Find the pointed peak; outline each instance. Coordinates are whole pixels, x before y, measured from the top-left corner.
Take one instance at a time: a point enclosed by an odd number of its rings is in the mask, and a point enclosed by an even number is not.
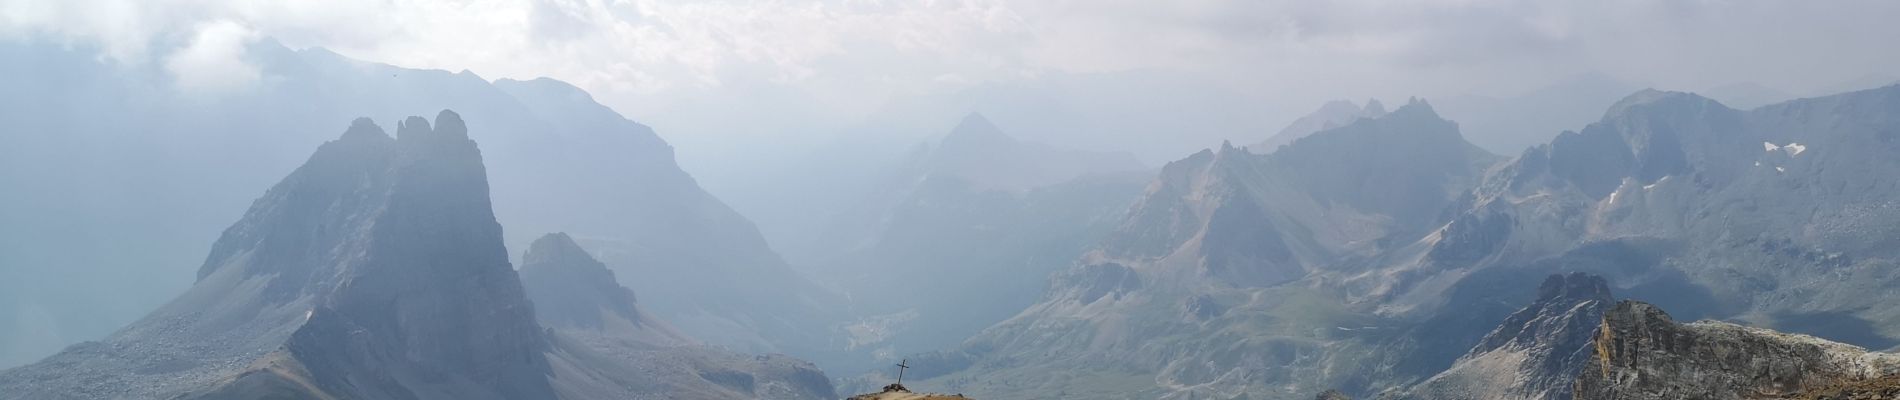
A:
[[[1428,116],[1433,119],[1441,119],[1429,102],[1422,98],[1416,97],[1410,97],[1405,104],[1387,114],[1387,115],[1398,116],[1409,115]]]
[[[388,134],[383,129],[368,118],[358,118],[353,120],[349,128],[341,135],[340,140],[384,139],[389,139]]]
[[[1224,165],[1236,165],[1233,163],[1242,163],[1246,160],[1250,159],[1253,154],[1247,151],[1242,147],[1237,147],[1227,140],[1223,140],[1219,149],[1214,151],[1214,156],[1211,161],[1213,165],[1219,166]]]
[[[978,113],[972,112],[964,117],[942,140],[939,149],[951,149],[956,152],[990,149],[1000,146],[1006,146],[1016,143],[1015,139],[1009,136],[985,117]]]
[[[993,124],[984,116],[979,112],[974,112],[974,111],[965,115],[959,122],[959,126],[970,125],[988,125],[993,127]]]
[[[973,136],[986,137],[1000,137],[1007,138],[1008,136],[998,127],[980,113],[972,112],[961,119],[957,125],[950,131],[949,136],[954,137],[964,136],[965,137]]]
[[[1381,116],[1387,113],[1385,106],[1380,101],[1375,98],[1371,98],[1366,101],[1362,111],[1363,114],[1368,117],[1376,117]]]
[[[1183,158],[1169,162],[1162,167],[1162,175],[1168,175],[1182,173],[1181,171],[1193,170],[1201,168],[1214,161],[1218,157],[1214,150],[1205,148]]]

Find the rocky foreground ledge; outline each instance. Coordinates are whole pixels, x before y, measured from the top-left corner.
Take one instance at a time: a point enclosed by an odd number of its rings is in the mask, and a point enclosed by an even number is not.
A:
[[[960,394],[952,395],[925,393],[913,393],[899,383],[885,386],[882,391],[875,393],[861,394],[849,398],[846,400],[947,400],[970,399]]]

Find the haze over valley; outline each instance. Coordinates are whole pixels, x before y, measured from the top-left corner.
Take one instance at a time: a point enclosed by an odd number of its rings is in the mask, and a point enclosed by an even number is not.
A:
[[[1893,398],[1900,395],[1900,120],[1899,5],[1887,2],[1316,2],[819,1],[731,2],[529,0],[334,2],[0,0],[0,399],[1588,399]]]

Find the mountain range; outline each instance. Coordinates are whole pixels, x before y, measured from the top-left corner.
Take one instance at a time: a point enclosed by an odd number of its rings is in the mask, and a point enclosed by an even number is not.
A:
[[[1355,310],[1343,294],[1302,283],[1317,274],[1359,272],[1365,259],[1411,245],[1408,239],[1432,232],[1445,209],[1457,204],[1498,158],[1460,139],[1455,124],[1438,117],[1428,103],[1416,99],[1386,114],[1308,136],[1263,156],[1229,145],[1168,164],[1112,232],[1068,270],[1058,274],[1039,303],[950,350],[916,357],[935,365],[967,367],[915,371],[930,382],[984,397],[1024,398],[1023,393],[1067,393],[1074,396],[1120,398],[1258,395],[1308,396],[1351,376],[1364,379],[1373,361],[1373,338],[1395,334],[1376,312]],[[1108,381],[1125,385],[1085,385]],[[1054,376],[1036,371],[1063,370]]]
[[[969,114],[942,136],[861,174],[858,188],[808,198],[830,203],[820,229],[784,236],[798,263],[786,262],[750,221],[701,188],[657,133],[602,106],[574,86],[547,79],[519,81],[359,62],[319,49],[292,50],[267,40],[246,48],[266,79],[218,95],[175,91],[156,66],[106,64],[83,47],[5,42],[0,56],[45,62],[0,64],[9,99],[0,106],[0,183],[10,189],[0,230],[0,298],[0,319],[24,332],[0,332],[0,368],[0,398],[731,398],[818,399],[866,391],[887,381],[885,361],[906,362],[906,385],[985,398],[1485,398],[1489,399],[1848,398],[1900,393],[1900,349],[1899,272],[1900,164],[1900,84],[1739,108],[1693,93],[1626,89],[1599,76],[1512,99],[1407,100],[1402,106],[1330,102],[1256,146],[1207,148],[1152,170],[1126,154],[1076,150],[1017,138],[980,114]],[[1734,98],[1781,97],[1737,85]],[[434,120],[400,116],[445,109]]]
[[[843,320],[839,296],[812,283],[780,259],[749,221],[706,192],[675,161],[672,148],[649,127],[624,118],[573,86],[552,79],[488,81],[471,73],[411,69],[353,60],[319,48],[293,50],[266,39],[244,49],[263,78],[249,86],[211,95],[176,90],[159,66],[112,63],[94,56],[96,49],[43,42],[4,42],[0,49],[7,59],[36,59],[33,63],[5,63],[0,85],[13,94],[0,110],[0,182],[20,195],[0,197],[0,207],[34,213],[6,213],[0,227],[0,261],[8,276],[0,303],[0,319],[44,330],[0,335],[0,367],[33,361],[69,344],[106,335],[187,288],[209,234],[236,217],[254,192],[298,165],[306,150],[334,137],[331,126],[360,116],[384,122],[443,109],[457,109],[474,125],[473,138],[484,143],[496,218],[509,228],[502,236],[509,248],[525,248],[540,232],[568,232],[625,275],[648,277],[628,284],[653,298],[645,306],[701,340],[746,351],[815,354],[836,346],[826,333]]]
[[[510,263],[491,204],[484,160],[460,115],[444,110],[433,123],[417,116],[402,120],[393,139],[368,119],[357,119],[340,138],[323,144],[307,162],[270,189],[214,243],[193,287],[165,306],[102,341],[78,344],[40,362],[0,373],[0,393],[19,398],[335,399],[340,398],[480,399],[535,399],[658,396],[673,398],[834,398],[828,379],[811,364],[780,358],[739,356],[690,346],[693,342],[640,309],[631,292],[615,283],[614,275],[561,234],[536,241],[519,276]]]
[[[911,357],[944,367],[914,371],[927,382],[989,397],[1015,398],[1043,392],[1107,398],[1304,398],[1329,389],[1363,397],[1395,388],[1487,386],[1449,368],[1492,373],[1540,351],[1526,341],[1587,337],[1591,315],[1549,316],[1564,305],[1521,308],[1539,298],[1535,282],[1552,273],[1581,271],[1599,275],[1619,292],[1692,319],[1716,318],[1878,349],[1894,347],[1889,311],[1893,255],[1877,242],[1889,236],[1893,190],[1881,177],[1893,169],[1891,136],[1900,85],[1737,110],[1689,93],[1641,91],[1612,105],[1601,120],[1504,160],[1461,140],[1457,124],[1438,118],[1429,105],[1416,100],[1387,114],[1315,133],[1261,156],[1227,146],[1169,164],[1114,231],[1054,280],[1042,301],[952,349]],[[1571,378],[1561,375],[1507,388],[1501,398],[1548,398]],[[1610,305],[1604,294],[1546,300],[1585,299],[1594,311]],[[1526,325],[1510,332],[1494,329],[1509,320]],[[1545,360],[1575,360],[1579,354],[1546,354]],[[1583,283],[1580,293],[1608,293]]]

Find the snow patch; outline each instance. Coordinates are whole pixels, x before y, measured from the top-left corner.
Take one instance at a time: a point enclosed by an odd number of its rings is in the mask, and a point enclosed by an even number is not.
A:
[[[1669,178],[1667,175],[1650,184],[1641,187],[1645,190],[1653,189],[1655,186],[1668,180]],[[1759,162],[1756,163],[1759,165]]]
[[[1806,150],[1807,146],[1796,142],[1791,142],[1786,145],[1777,145],[1770,142],[1763,142],[1763,147],[1766,152],[1782,151],[1786,153],[1791,157],[1797,156]]]
[[[1608,198],[1606,205],[1612,205],[1616,202],[1617,197],[1620,192],[1612,192]]]
[[[1777,166],[1777,167],[1774,168],[1779,172],[1785,172],[1785,168]]]

